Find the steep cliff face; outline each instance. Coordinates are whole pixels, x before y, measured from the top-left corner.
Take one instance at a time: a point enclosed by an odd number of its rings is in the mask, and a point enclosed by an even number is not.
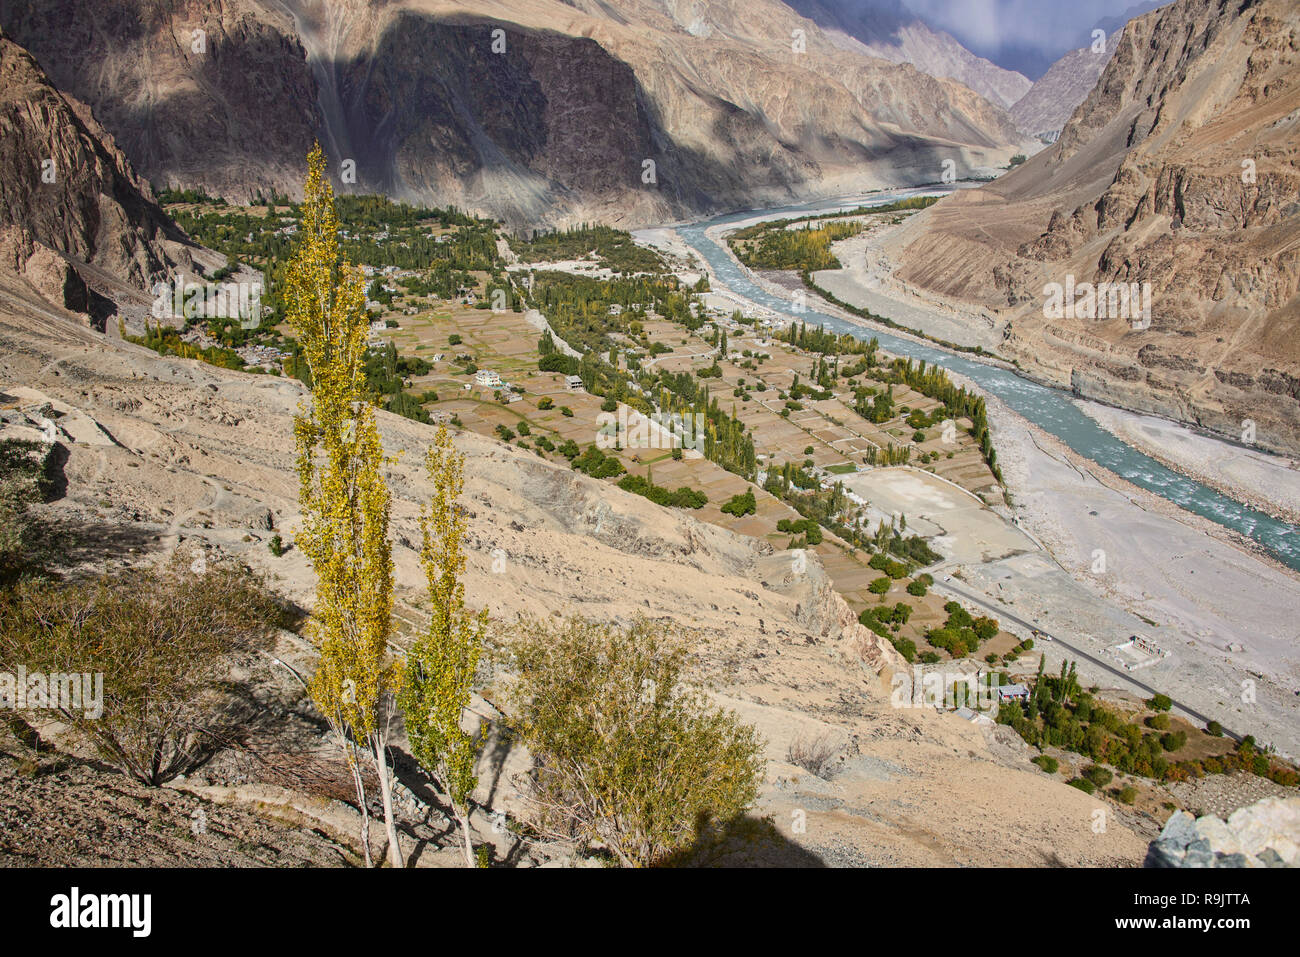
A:
[[[16,271],[48,301],[101,321],[110,309],[104,295],[121,283],[142,291],[176,265],[191,263],[184,238],[156,205],[122,153],[84,105],[57,92],[28,53],[0,33],[0,161],[6,173],[0,177],[0,266]]]
[[[1019,129],[1032,134],[1053,133],[1061,130],[1074,111],[1083,101],[1096,84],[1120,40],[1122,31],[1114,31],[1104,42],[1071,51],[1053,64],[1009,110]]]
[[[33,54],[58,88],[86,102],[143,176],[158,185],[208,186],[239,200],[287,184],[291,176],[298,176],[317,127],[316,86],[295,36],[292,20],[274,4],[204,0],[106,0],[66,2],[0,0],[0,26]]]
[[[934,29],[902,6],[899,0],[859,0],[852,2],[817,0],[787,0],[790,6],[819,25],[834,38],[837,33],[843,37],[846,49],[859,49],[871,56],[897,63],[908,63],[931,76],[956,80],[992,103],[1008,109],[1029,91],[1032,82],[1021,73],[1003,68],[973,53],[948,33]]]
[[[339,186],[382,190],[407,199],[457,205],[522,224],[601,218],[629,225],[902,182],[934,181],[947,158],[964,168],[1001,161],[1020,146],[1021,136],[1006,112],[958,83],[849,50],[778,0],[725,0],[710,4],[645,0],[527,0],[467,3],[448,0],[105,0],[0,0],[0,23],[33,51],[59,86],[88,102],[146,176],[166,185],[200,186],[235,200],[297,188],[303,155],[318,136],[337,160],[355,160],[355,183],[339,177]]]
[[[1285,0],[1266,0],[1246,5],[1215,0],[1182,0],[1129,23],[1096,87],[1074,113],[1056,144],[1001,181],[938,205],[910,226],[903,278],[954,296],[998,307],[1012,320],[1005,352],[1083,394],[1196,422],[1279,449],[1300,449],[1300,150],[1300,10]],[[1070,276],[1080,282],[1150,283],[1151,319],[1046,317],[1044,284],[1065,284]]]

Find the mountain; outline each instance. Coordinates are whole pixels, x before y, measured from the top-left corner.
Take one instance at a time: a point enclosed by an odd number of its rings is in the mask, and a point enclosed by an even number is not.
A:
[[[898,63],[905,62],[932,76],[957,80],[993,103],[1008,109],[1025,95],[1031,86],[1031,81],[1020,73],[1005,69],[971,52],[949,33],[931,28],[924,20],[907,10],[899,0],[787,0],[789,6],[816,23],[832,37],[839,35],[845,48],[858,50],[870,56]]]
[[[0,264],[10,269],[44,299],[100,323],[111,310],[107,300],[125,289],[139,294],[176,268],[193,265],[192,246],[152,199],[148,186],[139,180],[123,154],[82,103],[55,90],[30,54],[0,33],[0,161],[7,173],[0,178]]]
[[[1070,118],[1057,142],[999,181],[945,200],[910,221],[896,240],[904,280],[950,297],[995,308],[1009,322],[1003,351],[1026,368],[1081,395],[1189,421],[1278,450],[1300,450],[1300,68],[1300,9],[1286,0],[1266,0],[1246,5],[1225,0],[1181,0],[1128,23],[1097,85]],[[1051,317],[1048,284],[1073,281],[1151,284],[1150,321]]]
[[[1058,132],[1076,108],[1094,88],[1121,37],[1118,30],[1109,35],[1099,50],[1090,44],[1067,54],[1053,64],[1010,109],[1013,119],[1022,131],[1035,135]]]
[[[1099,29],[1108,35],[1120,31],[1128,21],[1167,4],[1170,0],[1141,0],[1141,2],[1133,4],[1117,15],[1103,17],[1094,24],[1093,30]],[[1086,44],[1090,37],[1080,37],[1081,44]]]
[[[296,192],[304,155],[317,136],[336,162],[355,161],[355,183],[337,177],[342,187],[442,205],[451,204],[518,223],[593,220],[636,224],[908,182],[934,181],[950,157],[962,169],[1003,162],[1023,139],[1006,111],[953,80],[937,79],[909,65],[867,57],[776,0],[725,0],[707,5],[647,0],[530,0],[468,3],[451,0],[283,0],[200,0],[185,6],[154,0],[0,0],[0,24],[35,55],[57,86],[87,103],[145,177],[160,185],[200,187],[237,201],[273,191]]]

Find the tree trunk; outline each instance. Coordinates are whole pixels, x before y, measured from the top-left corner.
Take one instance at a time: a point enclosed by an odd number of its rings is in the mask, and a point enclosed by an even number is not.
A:
[[[464,812],[453,803],[453,810],[460,825],[467,866],[474,869],[477,865],[470,833],[470,827],[468,813]]]
[[[361,824],[361,842],[365,867],[369,870],[373,865],[370,844],[370,838],[367,803],[364,784],[359,763],[356,759],[355,748],[348,752],[350,766],[354,779],[354,786],[356,791]]]
[[[404,864],[399,845],[392,804],[391,785],[387,760],[385,743],[378,734],[373,734],[372,742],[383,806],[389,846],[389,862],[393,868],[402,868]]]

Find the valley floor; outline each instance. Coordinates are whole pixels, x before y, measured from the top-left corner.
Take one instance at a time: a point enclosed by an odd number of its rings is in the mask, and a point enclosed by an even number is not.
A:
[[[1187,512],[1084,459],[989,395],[990,418],[1013,506],[1002,517],[1035,540],[1032,550],[983,562],[949,561],[946,572],[960,575],[962,589],[985,600],[990,611],[1024,618],[1059,638],[1054,650],[1040,646],[1054,667],[1061,657],[1077,658],[1083,680],[1147,698],[1151,686],[1238,734],[1252,734],[1284,755],[1300,755],[1300,629],[1294,613],[1300,606],[1300,575],[1260,555],[1251,544],[1218,525]],[[1123,439],[1143,431],[1174,460],[1234,463],[1223,486],[1248,492],[1245,502],[1278,485],[1274,500],[1285,505],[1300,494],[1300,478],[1274,458],[1270,468],[1253,459],[1247,462],[1226,443],[1196,435],[1195,452],[1178,452],[1168,429],[1155,431],[1147,418],[1108,407],[1093,413]],[[896,289],[888,275],[872,275],[886,260],[857,249],[852,283],[870,293],[865,305],[910,326],[926,310],[937,320],[914,328],[957,341],[952,328],[972,325],[968,310],[919,299]],[[1169,656],[1130,672],[1124,652],[1114,650],[1136,633],[1150,635]],[[809,307],[869,328],[862,320],[809,293]],[[772,293],[789,297],[790,289],[746,268],[746,277]],[[859,237],[835,245],[837,256],[850,244],[879,246],[881,239]],[[711,273],[713,291],[738,299],[744,298]],[[1118,670],[1120,674],[1082,657],[1079,652]],[[711,229],[714,239],[734,226]],[[977,320],[976,339],[985,337]]]

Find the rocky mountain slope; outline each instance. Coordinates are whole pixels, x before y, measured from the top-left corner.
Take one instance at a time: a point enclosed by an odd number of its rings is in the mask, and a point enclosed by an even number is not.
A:
[[[237,201],[274,190],[293,193],[304,154],[318,135],[336,163],[355,162],[355,184],[340,175],[339,185],[437,204],[453,204],[520,223],[600,219],[631,224],[891,184],[936,180],[946,158],[965,168],[1005,161],[1022,139],[1006,111],[958,83],[852,50],[777,0],[722,0],[711,4],[646,0],[522,0],[467,3],[454,0],[339,0],[325,5],[304,0],[96,0],[0,0],[0,24],[33,53],[60,88],[87,102],[144,176],[159,184],[202,187]]]
[[[87,106],[55,89],[28,52],[0,33],[0,160],[6,173],[0,177],[0,264],[21,276],[46,299],[101,324],[108,310],[107,299],[125,288],[139,292],[174,269],[192,264],[192,246],[153,201],[147,185],[140,181],[110,135],[96,121]]]
[[[935,29],[906,9],[899,0],[786,0],[793,9],[816,23],[833,37],[840,33],[846,48],[860,50],[871,56],[897,63],[905,62],[932,76],[957,80],[991,102],[1008,109],[1025,95],[1031,87],[1031,81],[1021,73],[1003,68],[971,52],[947,32]]]
[[[1300,450],[1300,298],[1300,69],[1300,10],[1285,0],[1266,0],[1246,5],[1215,0],[1181,0],[1128,23],[1098,84],[1075,112],[1056,143],[996,183],[949,198],[909,222],[893,240],[903,280],[962,301],[994,308],[1011,323],[1002,350],[1038,374],[1092,398],[1189,421],[1275,449]],[[1122,318],[1050,318],[1044,314],[1048,283],[1066,284],[1070,279],[1151,285],[1150,323]]]
[[[1011,115],[1020,129],[1034,135],[1058,132],[1095,86],[1119,42],[1121,31],[1114,31],[1106,40],[1099,51],[1090,45],[1070,52],[1057,61],[1010,108]]]

